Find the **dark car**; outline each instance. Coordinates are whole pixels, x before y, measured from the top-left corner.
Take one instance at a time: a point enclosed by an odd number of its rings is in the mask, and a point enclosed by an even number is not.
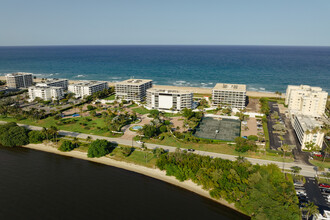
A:
[[[320,188],[321,192],[328,193],[326,194],[330,193],[330,189],[328,188],[321,188],[321,190]]]
[[[189,152],[194,152],[196,150],[194,149],[188,149]]]

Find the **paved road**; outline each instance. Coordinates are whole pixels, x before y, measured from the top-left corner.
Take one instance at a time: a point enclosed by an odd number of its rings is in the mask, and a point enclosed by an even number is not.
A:
[[[293,166],[298,166],[302,168],[300,174],[304,176],[310,177],[314,177],[316,173],[315,172],[312,166],[307,165],[294,162],[290,163],[286,163],[274,161],[266,160],[251,158],[245,158],[253,164],[259,164],[263,165],[270,164],[277,164],[280,168],[289,169]],[[93,140],[100,139],[104,139],[116,144],[137,147],[142,146],[134,141],[118,138],[112,138],[94,135],[60,130],[59,134],[64,136],[68,136],[86,139],[89,135]],[[225,154],[216,153],[196,150],[194,153],[205,156],[209,156],[217,158],[227,159],[232,161],[236,160],[237,156]],[[146,143],[145,146],[149,149],[153,149],[157,147],[160,147],[173,153],[176,149],[176,147],[154,144]],[[23,126],[31,130],[40,130],[43,128],[41,127],[21,124],[17,125]],[[0,121],[2,124],[7,122]]]

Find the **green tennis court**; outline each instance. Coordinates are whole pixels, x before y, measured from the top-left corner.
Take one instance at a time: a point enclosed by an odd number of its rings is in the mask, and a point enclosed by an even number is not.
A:
[[[212,139],[222,140],[229,141],[234,141],[235,138],[240,136],[240,121],[238,120],[230,119],[216,118],[206,117],[201,120],[199,124],[196,128],[194,134],[194,136],[201,138]]]

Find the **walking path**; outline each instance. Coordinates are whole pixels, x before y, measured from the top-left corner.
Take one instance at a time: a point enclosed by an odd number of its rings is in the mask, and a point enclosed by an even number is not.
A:
[[[293,166],[298,166],[302,168],[300,174],[307,177],[314,177],[316,173],[313,166],[303,164],[294,162],[287,163],[260,159],[250,158],[245,158],[253,164],[267,165],[268,164],[275,164],[282,168],[289,170]],[[107,137],[81,133],[68,131],[60,130],[58,135],[68,136],[86,139],[89,135],[93,140],[100,139],[104,139],[116,144],[124,145],[128,146],[137,147],[141,147],[141,145],[132,140],[127,140],[120,138],[111,138]],[[196,150],[193,153],[205,156],[209,156],[215,158],[220,158],[234,161],[238,157],[234,155],[223,154]],[[153,149],[158,147],[166,150],[170,152],[174,152],[177,148],[175,147],[163,145],[146,143],[145,142],[145,146],[149,149]],[[23,126],[31,130],[42,130],[42,127],[35,126],[22,124],[18,124],[19,126]],[[8,122],[0,121],[0,125]]]

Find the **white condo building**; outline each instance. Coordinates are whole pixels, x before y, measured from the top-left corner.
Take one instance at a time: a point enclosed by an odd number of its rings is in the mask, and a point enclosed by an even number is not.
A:
[[[29,87],[28,92],[29,96],[29,100],[30,102],[34,100],[36,99],[34,98],[39,98],[44,100],[46,101],[55,100],[59,100],[63,98],[64,96],[64,92],[62,87],[58,87],[40,86],[31,86],[33,87]]]
[[[212,101],[214,106],[222,105],[226,105],[232,108],[237,108],[241,109],[245,108],[246,100],[246,85],[240,84],[231,84],[217,83],[213,89],[212,92]]]
[[[325,111],[328,93],[324,91],[319,87],[312,87],[307,85],[303,85],[297,86],[290,85],[287,87],[286,94],[285,103],[288,107],[290,114],[300,114],[307,115],[315,117],[321,117]]]
[[[27,88],[33,85],[33,78],[32,73],[17,72],[19,73],[15,73],[7,74],[6,77],[7,87],[10,88]]]
[[[81,98],[92,95],[93,94],[96,92],[101,91],[105,89],[108,89],[108,84],[107,82],[95,81],[82,81],[77,83],[71,84],[68,87],[68,91],[75,94],[75,97],[79,97]]]
[[[319,147],[320,149],[322,146],[324,135],[324,133],[320,131],[322,124],[315,120],[313,117],[304,115],[294,115],[293,117],[292,124],[299,141],[302,147],[302,149],[306,149],[306,143],[313,143]]]
[[[55,79],[48,79],[42,82],[35,84],[38,86],[46,86],[61,87],[65,90],[69,89],[68,88],[68,80],[66,79],[57,79],[53,78]]]
[[[137,101],[138,102],[142,102],[145,98],[147,89],[148,89],[152,87],[152,80],[140,79],[131,79],[116,83],[115,86],[116,98],[120,99]]]
[[[147,90],[147,108],[151,109],[164,110],[172,110],[179,111],[185,108],[191,109],[193,105],[193,93],[189,91],[167,90],[151,88]]]

